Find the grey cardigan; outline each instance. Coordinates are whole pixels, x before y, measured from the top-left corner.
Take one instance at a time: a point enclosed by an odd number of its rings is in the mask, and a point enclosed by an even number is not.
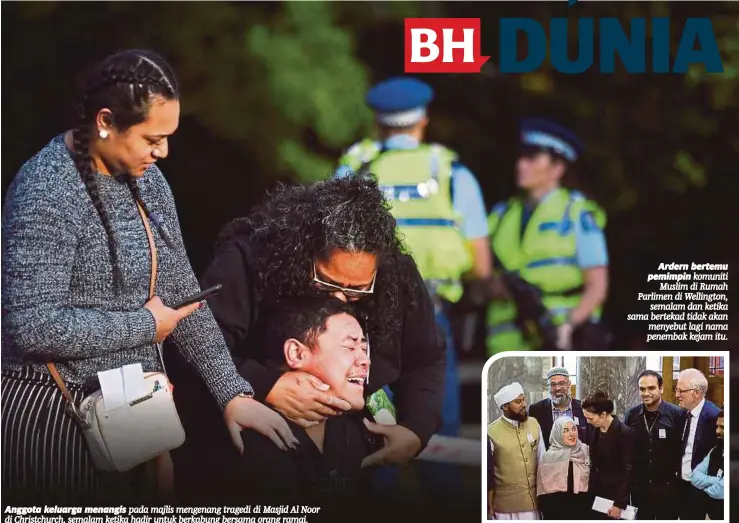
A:
[[[98,174],[97,180],[102,200],[109,216],[117,243],[118,262],[123,276],[122,289],[115,293],[106,233],[61,134],[22,166],[10,187],[3,208],[2,231],[2,368],[14,369],[28,363],[37,371],[46,372],[44,361],[53,360],[65,381],[89,388],[98,388],[97,372],[133,363],[141,363],[145,372],[162,369],[154,343],[155,322],[152,314],[143,307],[148,297],[151,266],[147,236],[134,200],[127,186],[112,177]],[[152,228],[158,252],[157,295],[170,306],[199,290],[199,285],[188,260],[170,187],[157,166],[152,166],[138,181],[142,198],[151,211],[161,216],[171,236],[172,246],[168,246],[156,226]],[[199,372],[222,408],[238,393],[252,393],[251,386],[237,372],[218,326],[210,310],[206,306],[180,322],[170,336],[185,357]]]

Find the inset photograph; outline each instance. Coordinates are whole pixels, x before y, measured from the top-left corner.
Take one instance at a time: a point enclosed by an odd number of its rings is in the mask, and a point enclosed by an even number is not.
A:
[[[550,520],[634,519],[685,520],[723,519],[728,516],[728,497],[725,502],[724,471],[728,471],[728,454],[724,456],[725,413],[728,409],[728,353],[696,356],[685,353],[635,355],[623,352],[598,355],[574,352],[564,355],[560,352],[551,355],[511,353],[499,355],[489,360],[483,374],[486,381],[486,434],[484,450],[487,475],[483,506],[487,519]]]

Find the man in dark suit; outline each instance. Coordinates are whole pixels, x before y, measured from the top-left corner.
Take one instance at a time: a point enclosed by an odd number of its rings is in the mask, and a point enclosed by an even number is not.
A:
[[[717,436],[716,432],[717,420],[720,410],[715,404],[705,398],[709,384],[703,373],[696,369],[684,369],[679,375],[676,388],[676,397],[681,407],[687,410],[682,435],[682,452],[679,518],[683,519],[704,520],[709,509],[702,491],[693,486],[691,482],[692,472],[704,459],[716,444]]]
[[[557,417],[566,416],[572,418],[578,427],[578,435],[580,440],[587,444],[591,441],[593,429],[587,422],[582,410],[581,402],[571,397],[570,391],[571,384],[568,370],[562,367],[554,367],[547,372],[547,382],[549,397],[531,405],[529,409],[529,415],[537,420],[542,430],[545,446],[549,449],[549,439],[554,421]]]
[[[681,441],[686,411],[675,405],[663,400],[663,377],[653,370],[645,370],[639,376],[637,382],[642,403],[629,408],[624,417],[624,423],[631,428],[635,439],[634,482],[631,492],[631,503],[638,508],[637,519],[677,520],[678,508],[674,500],[678,494],[677,485],[679,479],[682,455]]]

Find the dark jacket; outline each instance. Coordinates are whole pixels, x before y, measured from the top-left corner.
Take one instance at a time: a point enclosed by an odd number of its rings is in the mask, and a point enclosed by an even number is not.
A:
[[[414,285],[415,308],[410,307],[409,296],[399,294],[395,304],[380,303],[377,313],[403,318],[402,326],[396,336],[387,343],[372,345],[372,332],[368,332],[371,345],[371,369],[369,382],[365,389],[365,396],[369,395],[386,385],[390,385],[398,414],[398,423],[414,432],[425,446],[430,438],[441,426],[441,414],[444,386],[445,352],[444,341],[439,339],[434,316],[434,307],[425,285],[412,258],[403,256],[396,271],[406,271]],[[219,246],[212,262],[199,281],[203,289],[221,283],[223,291],[207,301],[221,329],[242,376],[248,380],[254,389],[256,399],[263,401],[281,375],[281,371],[266,368],[258,362],[260,358],[260,341],[255,334],[257,321],[262,303],[255,282],[251,259],[253,255],[247,237],[238,235]],[[376,296],[383,285],[390,285],[395,275],[378,275],[375,291]]]
[[[645,415],[645,409],[643,404],[636,405],[629,409],[624,416],[624,423],[634,431],[635,445],[634,480],[636,484],[673,484],[680,476],[680,471],[682,452],[681,444],[685,413],[684,409],[663,400],[658,409],[656,418],[652,420]]]
[[[591,468],[589,491],[592,495],[612,500],[617,507],[625,509],[629,503],[633,479],[634,457],[634,435],[631,429],[615,416],[609,428],[605,433],[596,428],[590,448]]]
[[[241,472],[239,476],[240,480],[234,482],[235,492],[234,500],[239,493],[250,493],[255,501],[277,497],[282,504],[308,496],[325,497],[329,499],[364,494],[369,487],[367,470],[361,467],[362,460],[375,450],[374,438],[363,424],[361,411],[330,418],[326,422],[322,452],[303,428],[286,419],[299,444],[295,449],[286,452],[280,449],[267,437],[248,429],[240,432],[245,449],[238,462]]]
[[[709,453],[716,444],[717,436],[716,432],[717,420],[720,410],[715,404],[706,399],[697,422],[698,423],[696,431],[691,462],[691,468],[695,469]],[[685,411],[684,418],[684,423],[687,419],[688,411]]]
[[[546,398],[529,406],[529,415],[537,420],[542,430],[546,449],[549,449],[549,440],[554,421],[552,414],[552,403],[550,398]],[[573,398],[571,401],[573,416],[576,420],[578,427],[578,436],[581,441],[589,445],[595,428],[588,424],[582,410],[581,401]]]

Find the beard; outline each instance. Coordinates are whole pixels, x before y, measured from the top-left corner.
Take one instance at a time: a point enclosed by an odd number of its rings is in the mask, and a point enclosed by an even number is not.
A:
[[[565,393],[561,394],[563,395],[555,396],[554,394],[550,394],[550,398],[552,402],[555,406],[561,406],[566,405],[569,403],[571,399],[569,394]]]
[[[505,416],[510,419],[521,422],[526,422],[528,415],[525,409],[518,413],[515,413],[509,409],[504,412]]]
[[[724,438],[722,437],[717,437],[716,443],[716,447],[720,449],[723,449],[724,447]]]

